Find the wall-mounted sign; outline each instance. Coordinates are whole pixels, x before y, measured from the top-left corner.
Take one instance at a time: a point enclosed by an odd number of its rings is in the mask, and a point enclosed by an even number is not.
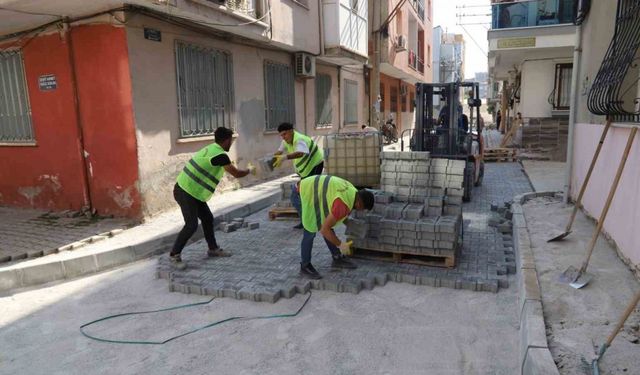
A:
[[[535,47],[536,43],[536,37],[524,37],[522,38],[512,38],[498,39],[498,49],[514,48],[518,48]]]
[[[161,42],[162,38],[161,35],[161,31],[159,30],[148,28],[144,28],[144,38],[148,40],[159,42]]]
[[[48,74],[46,75],[42,75],[38,77],[39,89],[42,91],[51,91],[56,89],[57,87],[57,83],[56,76],[52,74]]]

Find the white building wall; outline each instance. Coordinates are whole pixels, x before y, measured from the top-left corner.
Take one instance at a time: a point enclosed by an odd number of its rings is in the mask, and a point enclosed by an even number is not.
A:
[[[520,110],[524,118],[533,117],[551,117],[552,106],[548,102],[548,97],[554,87],[555,61],[551,60],[542,60],[538,61],[527,61],[522,64],[522,78]]]

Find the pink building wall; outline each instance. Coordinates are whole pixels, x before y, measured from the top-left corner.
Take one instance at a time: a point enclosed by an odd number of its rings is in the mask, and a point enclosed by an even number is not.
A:
[[[604,224],[604,231],[609,234],[616,243],[622,254],[634,265],[636,269],[640,271],[640,135],[636,135],[623,173],[613,201]],[[584,210],[590,215],[597,219],[601,213],[615,175],[630,132],[629,128],[618,128],[612,127],[608,134],[583,199]],[[602,124],[577,123],[574,134],[573,170],[571,178],[571,196],[575,201],[587,172],[599,139],[604,128]]]

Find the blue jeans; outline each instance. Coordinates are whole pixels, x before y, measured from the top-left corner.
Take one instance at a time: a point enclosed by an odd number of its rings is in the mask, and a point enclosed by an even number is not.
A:
[[[304,267],[311,263],[311,254],[316,233],[309,232],[305,228],[301,245],[301,266]],[[325,242],[327,245],[333,257],[337,257],[341,254],[339,248],[330,242],[325,238]]]
[[[293,206],[296,210],[297,211],[300,218],[301,219],[302,219],[301,210],[302,209],[301,202],[300,194],[297,188],[295,182],[292,187],[292,189],[290,199]]]

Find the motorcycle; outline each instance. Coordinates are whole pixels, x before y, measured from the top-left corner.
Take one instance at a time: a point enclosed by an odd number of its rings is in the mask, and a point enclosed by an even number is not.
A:
[[[390,118],[382,125],[381,130],[383,137],[384,142],[387,144],[394,143],[398,141],[398,137],[396,125],[393,122],[393,120],[394,119]]]

